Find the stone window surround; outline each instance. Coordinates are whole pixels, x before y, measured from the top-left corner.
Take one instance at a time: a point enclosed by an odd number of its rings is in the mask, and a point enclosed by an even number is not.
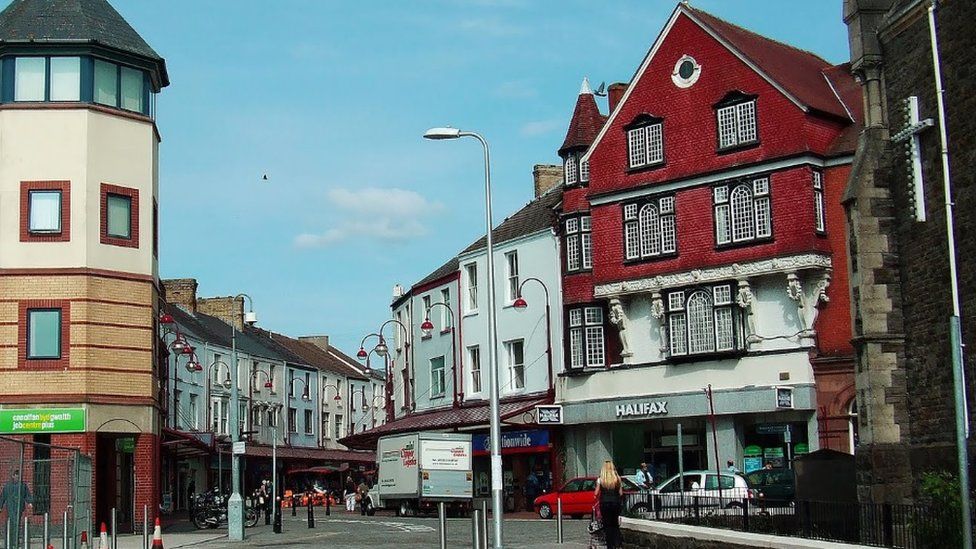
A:
[[[67,300],[59,300],[42,299],[38,300],[23,300],[18,302],[18,369],[37,370],[63,370],[68,368],[70,364],[70,310],[71,302]],[[28,359],[28,344],[27,321],[28,311],[34,309],[61,309],[61,354],[59,359]]]

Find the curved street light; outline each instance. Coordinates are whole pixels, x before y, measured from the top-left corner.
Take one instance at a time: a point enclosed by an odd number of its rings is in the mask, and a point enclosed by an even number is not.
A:
[[[546,303],[545,309],[546,331],[546,350],[548,370],[548,393],[550,397],[554,397],[554,373],[552,353],[551,317],[550,294],[547,285],[540,279],[533,277],[528,277],[519,284],[518,289],[517,297],[513,303],[516,310],[523,311],[528,308],[528,303],[524,298],[522,294],[522,290],[526,283],[532,281],[537,283],[544,289]]]
[[[445,327],[444,330],[451,330],[452,377],[453,389],[452,387],[453,399],[453,406],[457,408],[461,399],[459,395],[461,389],[459,386],[459,375],[457,367],[458,358],[457,356],[458,352],[456,344],[455,319],[454,312],[448,304],[443,302],[436,302],[427,307],[425,314],[425,319],[421,326],[421,331],[425,337],[429,336],[434,329],[434,326],[430,319],[430,313],[433,308],[437,306],[445,307],[450,317],[450,327]]]

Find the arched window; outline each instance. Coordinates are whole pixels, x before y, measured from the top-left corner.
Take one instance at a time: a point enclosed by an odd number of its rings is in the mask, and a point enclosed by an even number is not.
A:
[[[731,284],[721,284],[689,291],[682,290],[669,292],[667,296],[667,321],[670,352],[672,356],[689,355],[733,351],[741,347],[741,329],[736,328],[741,321],[732,303]]]
[[[660,217],[657,208],[651,204],[647,204],[641,208],[639,215],[640,239],[640,250],[642,256],[655,255],[661,253],[660,227]]]
[[[689,343],[689,352],[693,354],[714,351],[714,328],[711,299],[705,291],[695,291],[688,299],[687,307]]]
[[[732,237],[733,241],[739,241],[751,239],[755,237],[755,228],[753,216],[753,203],[751,190],[744,185],[739,185],[733,189],[730,196],[732,224]]]
[[[641,205],[637,204],[626,204],[623,209],[624,215],[624,240],[625,256],[627,260],[655,257],[676,252],[675,196],[667,196],[655,199]]]
[[[713,197],[715,220],[716,243],[720,245],[747,241],[771,237],[771,210],[769,192],[769,177],[764,177],[732,186],[724,185],[713,188]]]

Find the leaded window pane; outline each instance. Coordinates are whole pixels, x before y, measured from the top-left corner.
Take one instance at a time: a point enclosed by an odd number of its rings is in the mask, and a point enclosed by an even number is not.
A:
[[[724,203],[728,201],[728,186],[720,186],[713,189],[713,195],[714,203],[717,204]]]
[[[731,229],[729,221],[729,204],[724,204],[716,207],[715,212],[716,228],[716,242],[719,244],[725,244],[731,242]]]
[[[564,170],[565,184],[569,185],[577,183],[577,160],[574,154],[567,155],[564,165]]]
[[[639,234],[639,225],[637,221],[632,221],[625,224],[625,243],[626,259],[634,259],[640,257]]]
[[[584,366],[583,357],[583,332],[582,328],[574,328],[570,330],[570,346],[571,366],[575,368]]]
[[[639,215],[640,233],[640,252],[642,256],[657,255],[661,253],[660,224],[658,210],[652,205],[649,204],[642,207]]]
[[[755,112],[755,100],[735,105],[735,115],[737,124],[738,142],[743,143],[748,143],[757,139],[756,129],[757,131]]]
[[[669,301],[669,310],[680,310],[684,308],[684,301],[685,295],[683,291],[676,292],[672,292],[668,295]]]
[[[756,237],[767,237],[771,236],[771,225],[770,204],[768,196],[755,199],[755,211]]]
[[[586,365],[589,367],[602,367],[605,363],[605,356],[603,330],[602,326],[586,327]]]
[[[574,233],[578,232],[579,228],[579,222],[577,218],[572,218],[566,220],[565,224],[567,233]]]
[[[769,178],[760,178],[753,181],[753,191],[756,196],[768,194],[769,190]]]
[[[56,233],[61,231],[61,192],[56,190],[40,190],[36,191],[29,191],[29,231],[41,233]]]
[[[670,315],[669,321],[670,351],[672,355],[683,355],[687,353],[687,338],[685,313],[676,313]]]
[[[715,329],[716,351],[722,351],[733,350],[734,346],[733,329],[733,314],[730,305],[723,307],[716,307],[714,312],[715,320]]]
[[[590,216],[582,216],[580,219],[580,226],[581,230],[587,232],[591,230],[591,220]]]
[[[637,213],[638,209],[636,204],[628,204],[624,206],[624,220],[637,220]]]
[[[567,268],[570,271],[579,270],[581,265],[580,258],[580,242],[576,235],[570,235],[566,237],[566,246]]]
[[[747,240],[755,237],[756,224],[755,223],[751,193],[745,185],[739,185],[731,191],[730,199],[732,214],[732,240],[735,241]]]
[[[582,268],[587,269],[592,268],[592,254],[591,235],[589,232],[585,232],[580,235],[582,258]]]
[[[731,286],[727,285],[722,285],[720,286],[715,286],[713,289],[714,305],[725,305],[731,303]]]
[[[662,214],[673,213],[674,209],[674,196],[669,196],[667,197],[662,197],[659,201],[660,213]]]
[[[652,164],[663,161],[663,125],[659,123],[647,126],[646,130],[647,144],[646,164]]]
[[[676,241],[675,218],[672,214],[661,218],[661,247],[663,253],[672,253],[676,251]]]
[[[585,321],[586,325],[602,325],[603,317],[602,309],[598,307],[586,307],[585,310]]]
[[[687,307],[689,339],[689,353],[702,353],[714,351],[714,325],[711,302],[708,294],[703,291],[697,291],[688,298]]]
[[[583,313],[581,309],[571,309],[569,315],[569,322],[570,326],[582,326],[583,322]]]
[[[628,130],[629,157],[629,167],[637,167],[642,165],[646,162],[645,145],[645,132],[643,127],[639,128]]]
[[[732,146],[738,143],[736,136],[736,119],[734,106],[719,108],[717,112],[718,125],[719,147],[723,148]]]
[[[589,161],[581,161],[580,164],[580,178],[581,182],[588,182],[590,178]]]

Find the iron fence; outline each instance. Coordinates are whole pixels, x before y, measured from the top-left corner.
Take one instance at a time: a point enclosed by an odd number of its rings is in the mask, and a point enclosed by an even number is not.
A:
[[[59,549],[75,548],[82,529],[91,532],[91,460],[75,449],[0,437],[0,526],[0,548],[9,549],[24,547],[28,535],[32,546],[54,546]],[[66,548],[63,540],[66,536],[68,541]]]
[[[668,522],[827,541],[855,543],[873,546],[912,549],[959,546],[951,540],[959,537],[960,530],[956,514],[949,509],[934,506],[886,504],[799,501],[782,501],[753,497],[708,497],[691,494],[642,492],[628,495],[624,503],[624,514],[634,517]]]

